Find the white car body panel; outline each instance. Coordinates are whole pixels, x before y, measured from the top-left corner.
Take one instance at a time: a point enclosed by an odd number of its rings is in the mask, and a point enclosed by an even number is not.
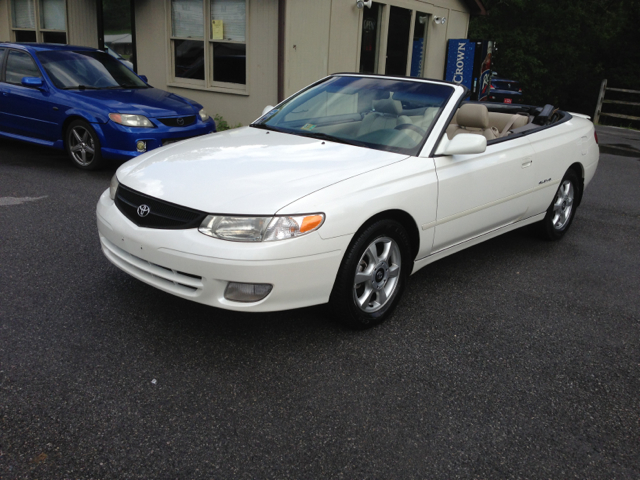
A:
[[[414,156],[248,127],[180,142],[139,157],[119,167],[116,177],[125,186],[151,197],[212,214],[225,215],[294,215],[324,213],[326,222],[315,232],[298,238],[271,242],[246,243],[226,241],[206,236],[194,228],[186,230],[164,230],[138,227],[120,212],[106,190],[97,206],[98,228],[104,253],[111,262],[136,278],[178,296],[221,308],[246,311],[273,311],[327,303],[344,255],[356,233],[378,215],[402,219],[409,234],[415,238],[413,273],[428,264],[477,243],[542,219],[569,167],[577,163],[587,186],[597,167],[599,155],[592,122],[579,116],[521,136],[490,143],[484,153],[469,155],[433,155],[465,90],[460,86],[451,86],[453,93],[419,152]],[[228,282],[273,284],[273,291],[260,302],[244,303],[226,300],[223,293]]]
[[[132,189],[169,202],[213,213],[225,213],[241,215],[271,215],[284,206],[316,190],[345,179],[405,159],[406,155],[358,147],[247,127],[203,136],[153,151],[121,166],[117,173],[119,179]]]

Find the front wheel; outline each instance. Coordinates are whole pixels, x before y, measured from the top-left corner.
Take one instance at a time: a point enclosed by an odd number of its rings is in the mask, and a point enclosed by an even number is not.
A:
[[[103,159],[101,153],[101,145],[97,134],[90,124],[82,120],[76,120],[70,123],[66,131],[65,140],[65,144],[67,152],[74,165],[79,168],[87,170],[94,170],[100,168],[103,164]]]
[[[369,328],[382,322],[390,315],[400,299],[411,267],[411,250],[408,236],[402,225],[392,220],[381,220],[368,227],[355,238],[344,257],[330,297],[330,307],[334,314],[344,323],[355,328]]]
[[[538,230],[542,237],[549,240],[558,240],[563,237],[566,232],[569,228],[575,216],[580,193],[581,184],[577,175],[573,170],[569,170],[565,175],[561,182],[554,199],[548,209],[544,219],[538,225]]]

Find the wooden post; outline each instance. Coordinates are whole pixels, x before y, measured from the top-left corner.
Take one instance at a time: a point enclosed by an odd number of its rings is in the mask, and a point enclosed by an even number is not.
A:
[[[593,123],[596,125],[598,124],[604,98],[607,84],[607,79],[604,79],[602,82],[596,108],[594,115]]]

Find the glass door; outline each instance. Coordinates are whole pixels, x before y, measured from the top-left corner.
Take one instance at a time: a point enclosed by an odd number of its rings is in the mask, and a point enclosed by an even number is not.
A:
[[[412,15],[412,10],[391,6],[390,9],[387,42],[386,62],[384,74],[389,75],[394,75],[407,76],[408,49]]]
[[[99,48],[105,51],[119,60],[133,70],[137,70],[136,64],[135,31],[135,16],[133,0],[98,0],[98,37]]]
[[[379,54],[380,44],[380,36],[382,24],[382,20],[383,6],[378,3],[373,3],[371,8],[364,9],[363,16],[361,44],[359,73],[372,74],[378,73]]]

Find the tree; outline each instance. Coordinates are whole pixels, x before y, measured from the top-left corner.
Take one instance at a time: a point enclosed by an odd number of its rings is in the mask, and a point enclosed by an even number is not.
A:
[[[470,23],[469,38],[494,40],[497,45],[492,68],[501,76],[520,80],[527,104],[552,104],[563,109],[593,115],[601,81],[608,77],[610,86],[640,90],[640,34],[640,3],[636,0],[582,0],[578,2],[550,0],[483,0],[489,15],[473,17]]]

